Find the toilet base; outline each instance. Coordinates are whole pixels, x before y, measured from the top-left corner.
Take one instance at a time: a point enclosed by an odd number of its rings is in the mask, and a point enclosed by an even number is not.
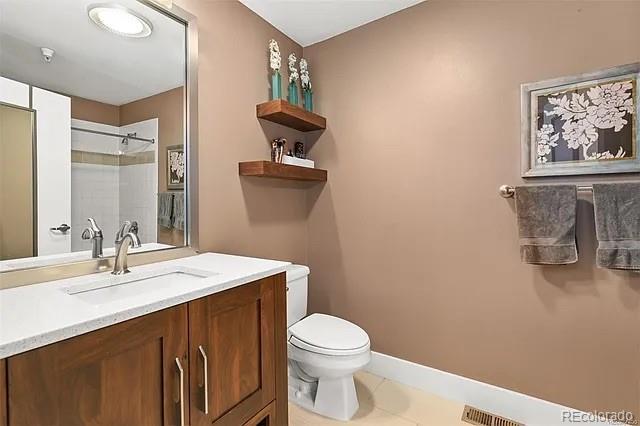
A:
[[[296,377],[289,376],[288,396],[290,401],[308,410],[327,417],[339,420],[346,421],[350,420],[357,411],[359,407],[353,376],[353,374],[338,378],[321,378],[316,382],[309,383]]]

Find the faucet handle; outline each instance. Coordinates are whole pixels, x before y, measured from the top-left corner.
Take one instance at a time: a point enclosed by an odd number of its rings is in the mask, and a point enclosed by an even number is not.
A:
[[[129,233],[133,233],[137,236],[139,230],[139,226],[137,221],[130,221],[126,220],[121,226],[119,230],[116,235],[116,243],[121,242],[125,235]]]
[[[130,226],[129,228],[129,232],[133,233],[137,235],[139,230],[138,222],[136,221],[132,221]]]
[[[94,218],[90,217],[87,219],[90,225],[88,229],[92,230],[91,239],[95,236],[102,237],[102,230],[97,224],[97,223]],[[84,237],[84,230],[83,232],[83,239]]]
[[[82,233],[81,236],[82,239],[85,240],[93,239],[94,238],[96,234],[94,230],[91,228],[85,228]]]

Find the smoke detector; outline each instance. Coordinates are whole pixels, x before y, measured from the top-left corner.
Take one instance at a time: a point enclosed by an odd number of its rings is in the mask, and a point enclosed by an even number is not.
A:
[[[41,49],[41,53],[43,58],[46,63],[51,63],[53,57],[55,53],[56,52],[52,49],[46,47],[42,47]]]

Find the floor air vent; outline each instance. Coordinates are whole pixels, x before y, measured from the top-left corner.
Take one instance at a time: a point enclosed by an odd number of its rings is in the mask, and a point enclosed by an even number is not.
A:
[[[470,406],[465,406],[462,417],[462,420],[468,423],[479,426],[524,426],[523,424],[486,412]]]

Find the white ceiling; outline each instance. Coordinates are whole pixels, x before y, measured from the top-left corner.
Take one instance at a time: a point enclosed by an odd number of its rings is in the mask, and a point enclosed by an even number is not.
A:
[[[406,8],[421,2],[425,0],[239,0],[245,5],[279,30],[304,47],[327,39]]]
[[[139,13],[153,24],[153,33],[149,38],[135,39],[118,36],[101,29],[89,20],[87,13],[88,5],[102,2],[98,0],[0,0],[0,74],[6,77],[58,92],[79,96],[115,105],[119,105],[166,91],[184,84],[185,76],[185,30],[183,25],[164,15],[134,0],[116,0],[122,5]],[[52,63],[45,63],[40,52],[40,47],[49,47],[56,51]]]

